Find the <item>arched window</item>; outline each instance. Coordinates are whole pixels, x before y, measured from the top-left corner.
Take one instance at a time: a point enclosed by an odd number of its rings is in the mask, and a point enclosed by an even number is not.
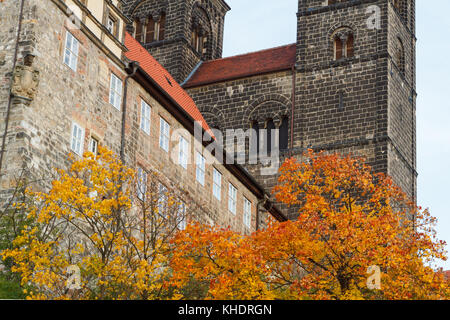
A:
[[[288,136],[289,128],[289,122],[288,117],[283,117],[282,119],[280,128],[279,133],[279,144],[280,150],[284,150],[288,149],[288,145],[289,135]]]
[[[206,46],[207,39],[207,35],[204,34],[204,31],[202,31],[201,27],[197,26],[193,26],[191,40],[191,44],[195,51],[201,54],[203,54],[205,50]]]
[[[401,73],[404,74],[405,72],[405,53],[403,43],[400,38],[397,38],[394,55],[393,60],[394,58],[394,62],[398,68]]]
[[[165,29],[166,17],[165,13],[162,13],[158,21],[151,16],[147,19],[146,30],[145,43],[151,43],[151,42],[164,40],[165,33]]]
[[[333,39],[334,45],[334,60],[338,60],[345,57],[346,58],[350,58],[354,56],[354,35],[353,33],[345,29],[340,31],[335,35]]]
[[[197,3],[193,7],[191,23],[192,27],[191,40],[191,45],[195,51],[207,60],[211,58],[212,52],[211,53],[212,48],[209,42],[211,39],[208,38],[212,35],[212,26],[210,16],[207,9],[202,6],[202,5]]]

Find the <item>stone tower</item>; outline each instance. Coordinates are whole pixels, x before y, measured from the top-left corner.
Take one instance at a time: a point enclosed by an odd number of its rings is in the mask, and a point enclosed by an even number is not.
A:
[[[295,44],[203,63],[184,85],[209,123],[216,124],[223,131],[230,129],[247,129],[256,125],[260,129],[280,128],[279,138],[281,161],[287,156],[300,157],[307,148],[364,156],[376,171],[389,174],[394,180],[412,199],[416,199],[416,137],[415,110],[416,106],[415,77],[415,0],[299,0],[297,40]],[[277,183],[277,175],[260,175],[259,166],[246,165],[247,169],[269,190]]]
[[[184,81],[200,62],[221,58],[222,54],[224,23],[225,16],[230,7],[222,0],[123,0],[123,11],[133,21],[133,25],[129,27],[136,39],[140,41],[144,46],[174,77],[180,83]]]
[[[415,82],[415,0],[375,0],[347,1],[299,0],[296,68],[298,73],[296,85],[296,114],[294,124],[294,137],[296,146],[300,142],[302,148],[313,147],[317,149],[350,151],[366,156],[376,170],[390,175],[398,185],[414,199],[416,195],[416,162],[415,103],[416,99]]]

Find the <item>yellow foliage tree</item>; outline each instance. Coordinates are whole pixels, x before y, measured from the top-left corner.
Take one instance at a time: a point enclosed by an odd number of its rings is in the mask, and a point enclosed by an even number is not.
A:
[[[189,213],[181,200],[186,194],[169,187],[161,187],[161,177],[155,172],[149,172],[138,176],[135,171],[126,167],[112,152],[100,146],[98,156],[88,152],[82,159],[71,159],[71,166],[67,171],[59,170],[59,179],[53,181],[50,192],[35,192],[28,189],[28,195],[34,199],[34,204],[28,211],[28,218],[36,222],[25,227],[23,233],[13,241],[14,248],[1,252],[4,259],[10,258],[14,262],[12,270],[21,276],[22,285],[30,289],[26,291],[28,299],[148,299],[177,298],[176,294],[168,285],[167,279],[171,275],[167,265],[172,249],[169,241],[185,221]]]

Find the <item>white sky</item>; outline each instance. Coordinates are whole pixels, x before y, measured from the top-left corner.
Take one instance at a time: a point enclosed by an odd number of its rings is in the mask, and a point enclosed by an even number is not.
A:
[[[450,0],[432,0],[432,7],[429,0],[416,0],[417,67],[417,90],[418,94],[417,107],[417,152],[419,177],[418,182],[418,204],[430,210],[432,215],[438,218],[438,238],[450,244],[450,217],[445,199],[450,196],[449,192],[450,172],[450,100],[447,96],[450,92],[450,41],[448,35],[450,28],[450,20],[447,15],[450,10]],[[298,0],[226,0],[232,9],[226,16],[224,48],[224,57],[255,51],[296,42],[297,21],[296,16]],[[445,269],[450,270],[450,260],[441,264]]]

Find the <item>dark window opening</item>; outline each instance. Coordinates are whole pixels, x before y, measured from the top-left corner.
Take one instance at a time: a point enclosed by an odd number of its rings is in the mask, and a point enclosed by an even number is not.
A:
[[[289,128],[289,122],[288,117],[283,117],[280,128],[279,133],[279,140],[280,150],[284,150],[288,149],[288,145],[289,135],[288,136]]]

